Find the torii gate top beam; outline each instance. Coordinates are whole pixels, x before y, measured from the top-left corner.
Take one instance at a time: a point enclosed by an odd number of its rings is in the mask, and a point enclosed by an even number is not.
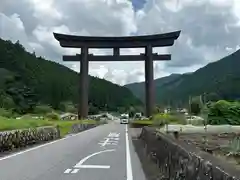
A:
[[[80,36],[70,35],[55,33],[54,34],[55,39],[59,41],[59,42],[62,47],[75,48],[80,48],[84,47],[93,48],[138,48],[149,46],[156,47],[171,46],[174,44],[174,40],[176,40],[179,36],[181,31],[174,31],[176,32],[172,32],[163,34],[148,35],[142,36],[133,36],[111,37],[104,37],[84,36]]]

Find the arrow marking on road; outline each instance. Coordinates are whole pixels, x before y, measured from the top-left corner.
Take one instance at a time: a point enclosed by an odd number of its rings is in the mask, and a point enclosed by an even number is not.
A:
[[[108,169],[111,167],[108,165],[84,165],[82,164],[90,158],[96,155],[107,152],[112,152],[116,150],[114,149],[110,149],[108,150],[100,151],[92,154],[84,158],[78,163],[72,168],[74,169],[67,169],[63,172],[66,174],[70,174],[69,173],[73,174],[77,173],[80,169],[80,168],[84,168],[99,169]]]
[[[111,150],[106,150],[97,152],[90,155],[84,158],[78,163],[73,167],[76,168],[101,168],[103,169],[110,168],[110,166],[102,165],[96,165],[98,166],[94,165],[84,165],[82,164],[90,158],[96,155],[107,152],[112,152],[116,150],[114,149],[109,149]]]

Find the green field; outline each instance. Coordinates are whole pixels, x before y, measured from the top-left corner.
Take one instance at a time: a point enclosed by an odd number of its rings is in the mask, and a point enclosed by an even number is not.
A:
[[[137,120],[130,122],[133,124],[146,125],[152,125],[153,123],[153,121],[149,120]]]
[[[59,126],[62,137],[63,136],[69,132],[73,124],[81,123],[86,124],[96,124],[96,121],[92,120],[81,120],[69,121],[57,120],[53,121],[45,119],[44,120],[27,118],[21,119],[10,119],[2,117],[0,117],[0,131],[7,131],[19,129],[24,129],[41,127],[46,126]]]

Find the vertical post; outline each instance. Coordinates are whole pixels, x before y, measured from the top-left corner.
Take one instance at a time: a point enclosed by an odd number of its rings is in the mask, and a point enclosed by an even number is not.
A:
[[[113,55],[115,56],[119,56],[120,54],[120,49],[118,48],[114,48],[113,51]]]
[[[154,83],[153,66],[152,48],[152,46],[148,45],[149,46],[145,47],[145,57],[146,55],[145,62],[145,93],[146,111],[146,116],[149,117],[153,114],[154,108]]]
[[[78,115],[78,119],[83,119],[87,117],[88,115],[88,71],[89,67],[88,54],[88,49],[87,47],[83,47],[82,49],[81,47],[81,51],[80,68],[80,78],[79,95],[79,102]]]

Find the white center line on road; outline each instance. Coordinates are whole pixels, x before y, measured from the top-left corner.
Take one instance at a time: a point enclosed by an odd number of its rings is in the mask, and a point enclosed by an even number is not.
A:
[[[131,161],[131,157],[129,143],[128,131],[128,127],[126,124],[125,128],[126,126],[126,133],[125,131],[126,141],[126,168],[127,176],[127,180],[133,180],[132,169]]]

